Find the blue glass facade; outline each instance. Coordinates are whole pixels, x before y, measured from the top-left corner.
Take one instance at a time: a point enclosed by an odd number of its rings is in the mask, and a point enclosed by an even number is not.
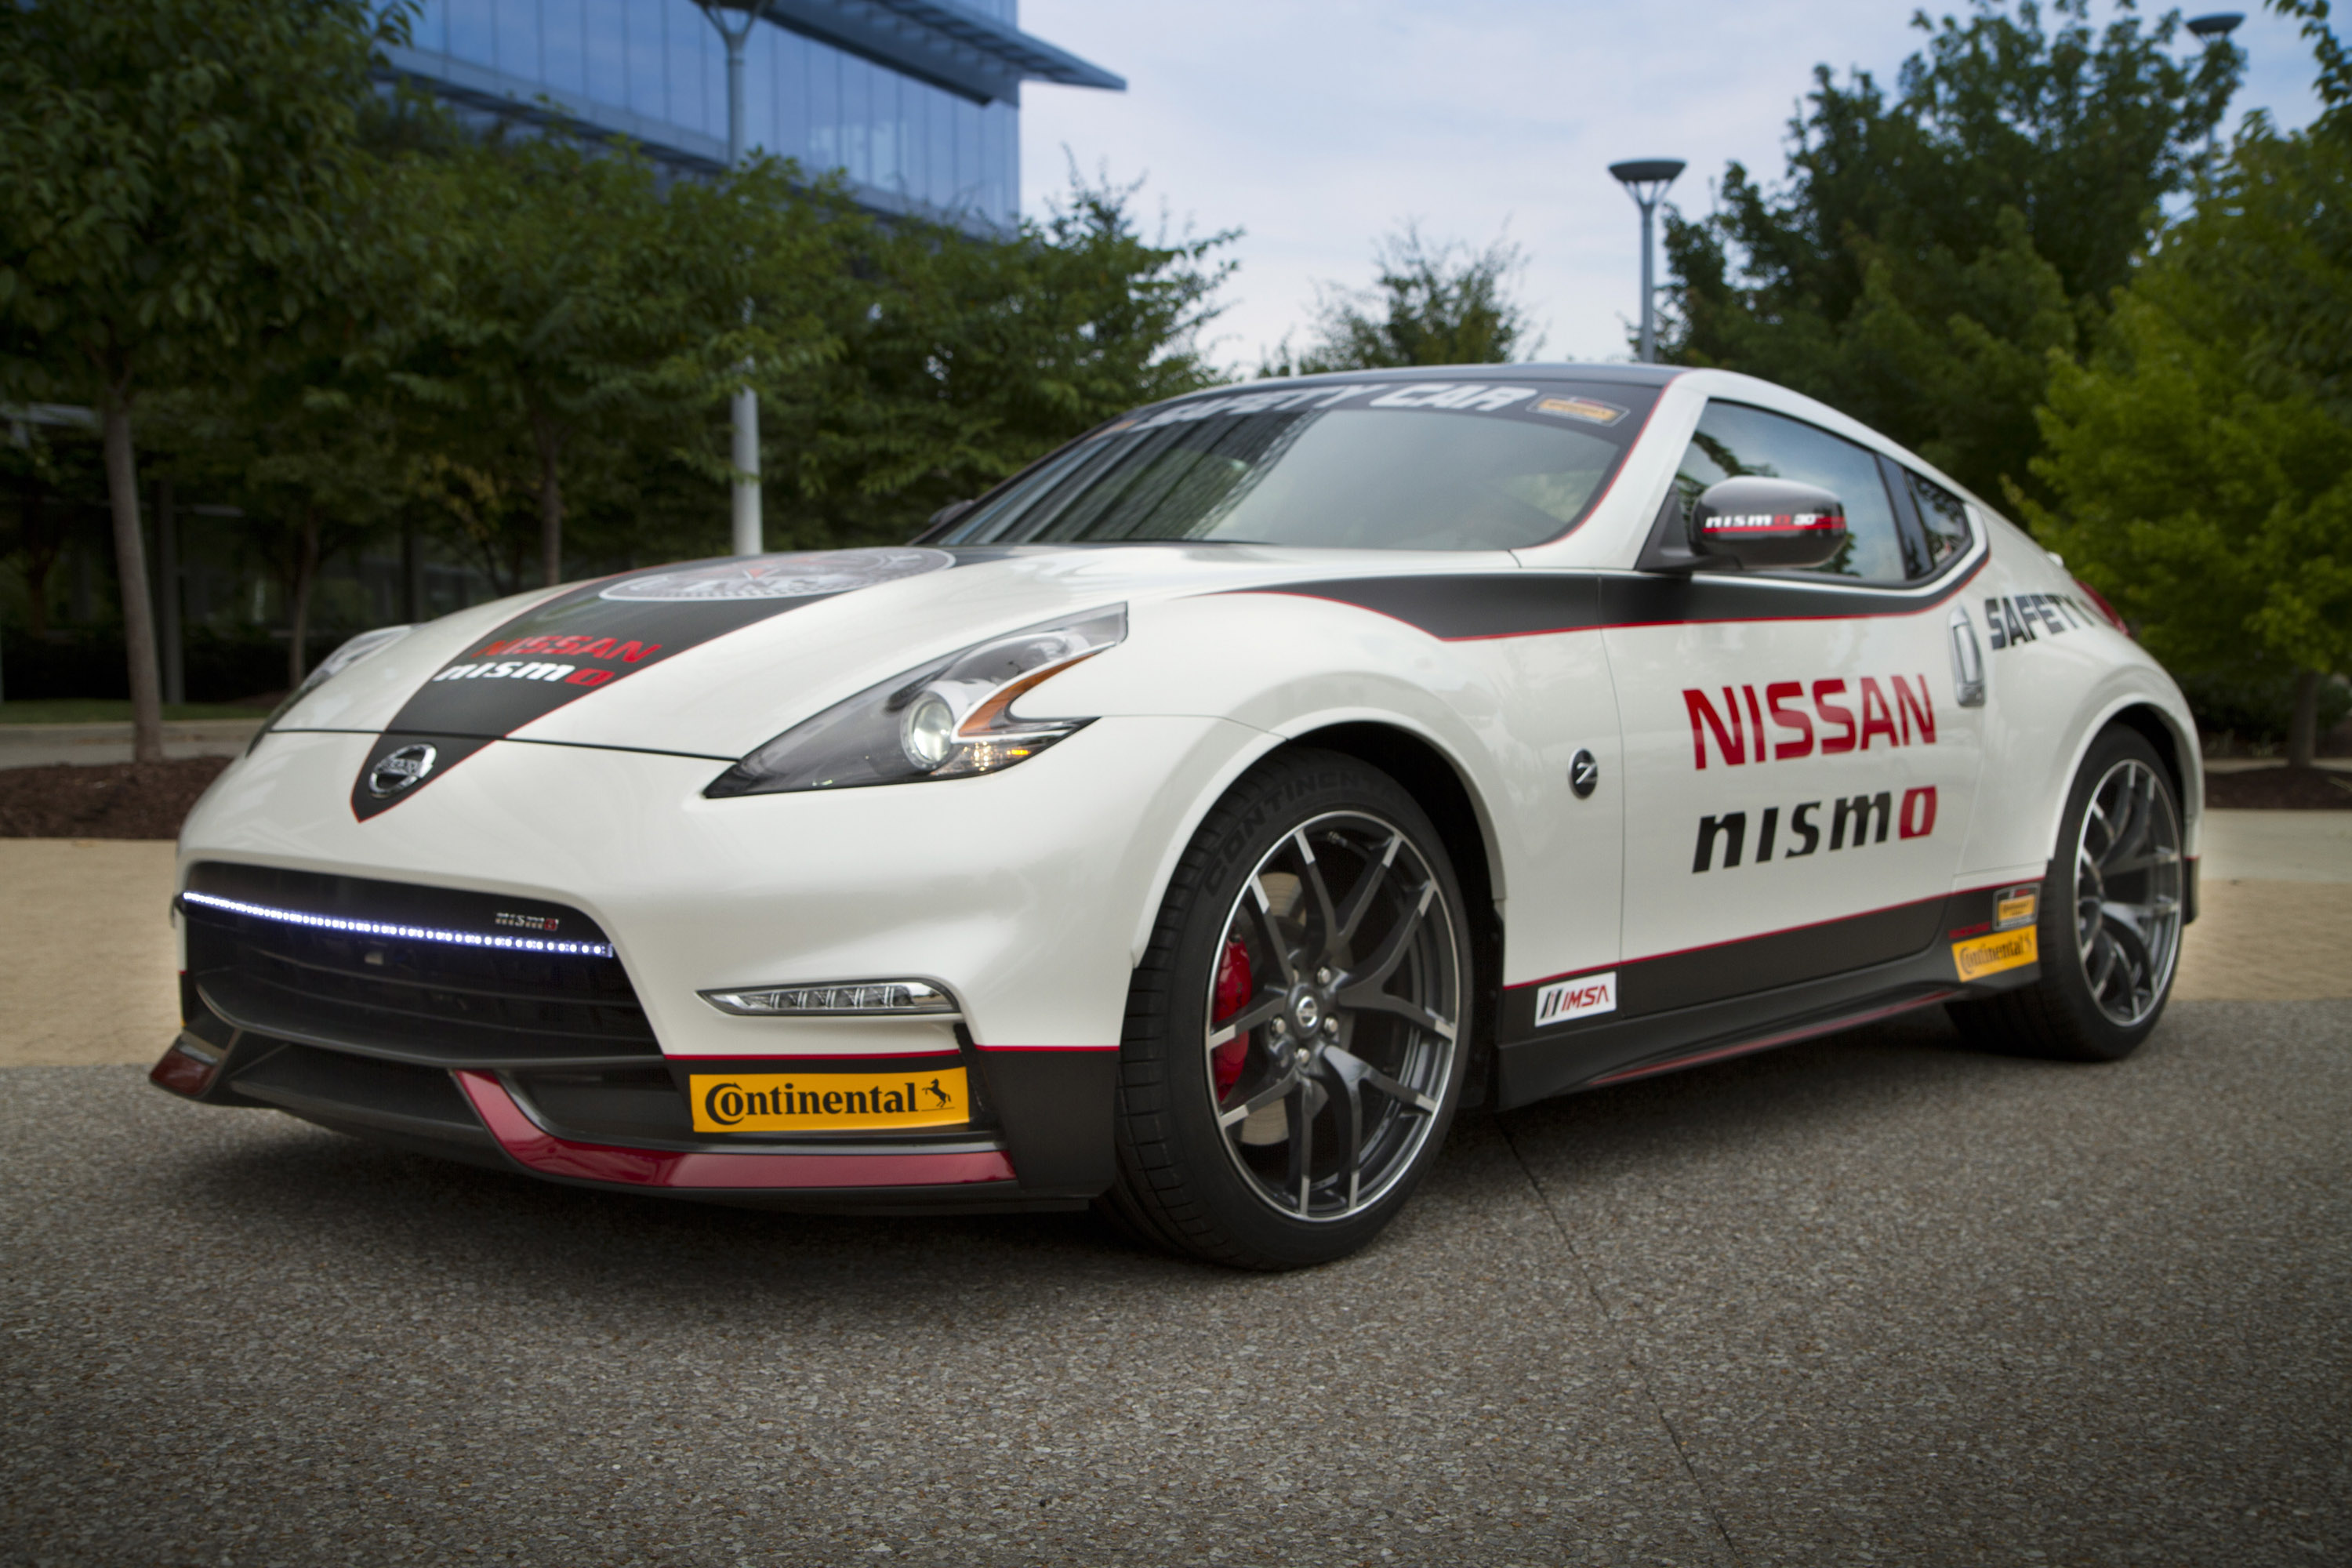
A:
[[[799,0],[784,22],[771,18],[752,27],[746,49],[746,137],[751,146],[797,160],[811,172],[842,170],[861,199],[883,210],[919,211],[982,225],[1009,225],[1019,212],[1017,83],[1024,77],[1103,87],[1122,83],[1017,31],[1016,0],[868,0],[866,9],[929,44],[929,55],[908,46],[906,69],[877,59],[889,47],[869,43],[858,53],[809,34],[850,11],[843,0]],[[478,109],[555,117],[588,131],[627,133],[662,160],[704,168],[723,163],[727,131],[726,55],[717,29],[691,0],[425,0],[414,21],[412,47],[394,52],[394,69]],[[928,64],[956,58],[1001,75],[1003,87],[971,86],[992,79],[964,75],[961,91],[922,79]]]

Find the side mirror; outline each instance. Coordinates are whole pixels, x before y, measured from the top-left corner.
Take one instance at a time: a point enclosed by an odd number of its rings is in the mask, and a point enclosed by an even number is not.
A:
[[[1707,488],[1698,499],[1689,519],[1690,549],[1696,557],[1724,559],[1749,570],[1817,569],[1832,562],[1849,537],[1842,501],[1828,490],[1786,479],[1753,476],[1727,479]]]

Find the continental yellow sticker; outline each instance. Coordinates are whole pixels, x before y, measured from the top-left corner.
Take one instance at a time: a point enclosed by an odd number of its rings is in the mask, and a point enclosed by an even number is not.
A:
[[[971,1120],[966,1068],[953,1068],[868,1074],[691,1074],[689,1079],[693,1124],[696,1131],[770,1133],[820,1131],[904,1130],[962,1125]]]
[[[2019,930],[1983,936],[1954,943],[1952,950],[1959,980],[1965,982],[2038,963],[2037,930],[2030,926]]]
[[[2007,931],[2036,923],[2038,912],[2038,883],[2001,889],[1996,896],[1994,927],[1997,931]]]

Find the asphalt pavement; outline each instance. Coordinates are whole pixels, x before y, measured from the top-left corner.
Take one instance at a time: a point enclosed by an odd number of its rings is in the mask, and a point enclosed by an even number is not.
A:
[[[2179,1003],[2137,1057],[2112,1067],[2068,1067],[1966,1050],[1935,1013],[1763,1056],[1464,1122],[1420,1197],[1373,1248],[1330,1268],[1272,1279],[1216,1271],[1126,1248],[1085,1216],[893,1220],[795,1217],[583,1193],[376,1150],[268,1112],[194,1108],[147,1089],[131,1066],[23,1066],[1,1073],[0,1561],[58,1563],[2335,1563],[2352,1549],[2352,1001]]]

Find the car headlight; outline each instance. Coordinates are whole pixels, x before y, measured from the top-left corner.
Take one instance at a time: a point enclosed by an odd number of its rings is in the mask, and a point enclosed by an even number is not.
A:
[[[1124,605],[1013,633],[967,648],[929,667],[868,689],[779,735],[741,759],[704,790],[709,798],[890,784],[997,772],[1028,759],[1091,722],[1089,719],[1034,721],[1015,718],[1009,710],[1017,698],[1053,675],[1121,642],[1127,633]]]
[[[266,734],[287,711],[323,684],[366,658],[407,636],[415,627],[411,624],[367,630],[348,639],[312,669],[303,681],[270,712],[260,731]]]

